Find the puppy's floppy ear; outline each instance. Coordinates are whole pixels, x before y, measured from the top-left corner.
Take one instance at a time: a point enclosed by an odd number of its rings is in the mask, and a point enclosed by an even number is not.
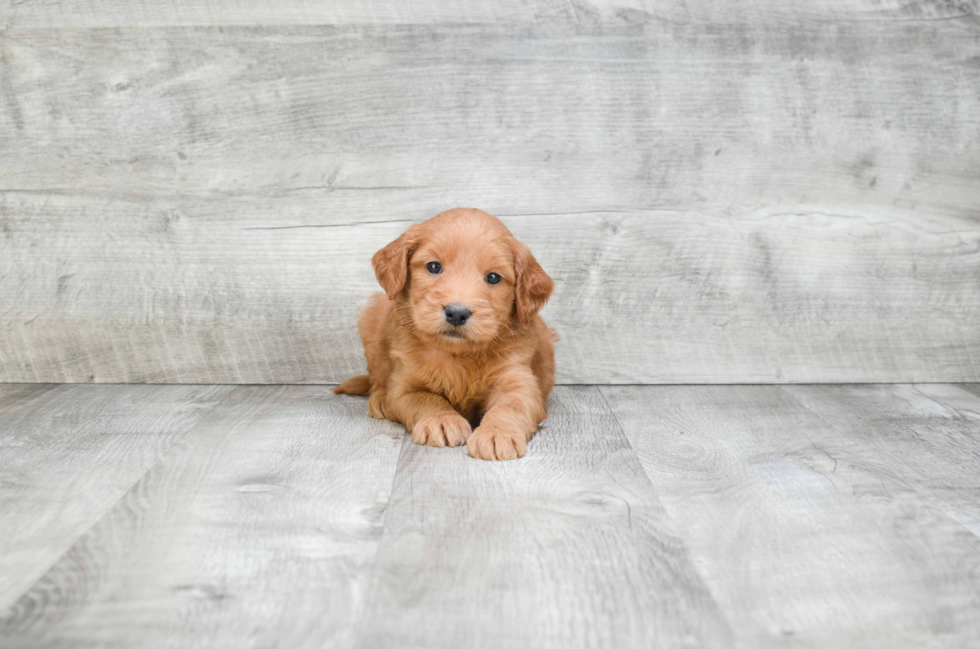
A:
[[[538,312],[547,302],[554,288],[554,282],[533,256],[527,246],[515,239],[512,243],[515,257],[515,272],[516,276],[515,297],[515,305],[519,321],[522,326],[529,326]]]
[[[419,225],[413,225],[404,233],[395,240],[377,252],[372,258],[372,262],[378,282],[392,301],[402,291],[406,283],[409,257],[411,253],[419,243]]]

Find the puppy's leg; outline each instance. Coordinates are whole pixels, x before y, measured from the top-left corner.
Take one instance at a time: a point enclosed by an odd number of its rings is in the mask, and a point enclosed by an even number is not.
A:
[[[387,394],[385,390],[376,390],[369,395],[368,406],[369,417],[380,419],[389,419],[385,412],[384,407],[387,400]]]
[[[472,431],[469,422],[464,418],[442,397],[433,393],[419,390],[396,390],[388,394],[384,408],[387,418],[402,422],[411,433],[415,444],[432,446],[457,446],[465,444]]]
[[[539,423],[545,418],[544,401],[537,381],[529,367],[518,366],[507,370],[500,378],[488,397],[486,411],[479,426],[467,441],[469,454],[476,458],[488,460],[508,460],[524,456],[527,441],[536,430]]]

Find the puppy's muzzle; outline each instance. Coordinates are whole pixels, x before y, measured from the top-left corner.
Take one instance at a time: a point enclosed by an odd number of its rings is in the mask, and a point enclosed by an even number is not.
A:
[[[445,316],[447,323],[455,327],[463,326],[471,316],[471,311],[466,307],[460,304],[453,303],[445,306],[444,309]]]

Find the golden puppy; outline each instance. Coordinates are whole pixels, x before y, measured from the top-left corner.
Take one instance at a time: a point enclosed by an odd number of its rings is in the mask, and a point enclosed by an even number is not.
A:
[[[508,460],[524,455],[527,442],[545,416],[546,401],[554,382],[553,341],[557,338],[537,314],[550,297],[554,283],[524,245],[496,218],[477,209],[459,208],[442,213],[413,227],[375,254],[372,261],[378,281],[388,295],[376,293],[359,318],[358,328],[365,350],[369,375],[355,377],[333,389],[336,393],[369,394],[369,415],[403,423],[416,443],[438,447],[468,444],[470,456],[490,460]]]

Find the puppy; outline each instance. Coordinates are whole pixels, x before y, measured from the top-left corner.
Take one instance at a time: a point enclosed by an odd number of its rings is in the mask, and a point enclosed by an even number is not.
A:
[[[456,208],[414,226],[374,255],[372,262],[378,281],[387,294],[376,293],[359,317],[358,328],[365,350],[369,375],[351,378],[333,390],[339,394],[369,394],[369,415],[403,423],[416,444],[442,447],[467,444],[470,456],[488,460],[506,460],[524,456],[527,442],[546,415],[546,402],[554,382],[554,332],[548,329],[538,313],[551,296],[554,283],[527,249],[498,219],[478,209]]]

